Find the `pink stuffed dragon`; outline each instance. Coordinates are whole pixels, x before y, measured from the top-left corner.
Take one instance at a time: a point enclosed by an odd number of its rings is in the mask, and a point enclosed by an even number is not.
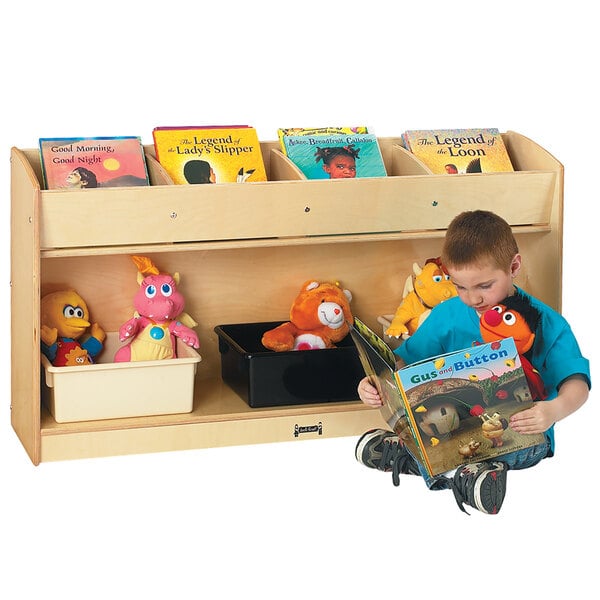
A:
[[[133,256],[132,258],[138,269],[137,280],[140,287],[134,298],[135,316],[124,323],[119,330],[120,342],[130,341],[117,351],[114,358],[115,362],[123,362],[168,359],[177,357],[176,346],[176,338],[194,348],[199,348],[199,338],[193,329],[197,324],[190,316],[183,312],[184,306],[184,298],[177,288],[179,281],[179,274],[161,273],[148,257]]]

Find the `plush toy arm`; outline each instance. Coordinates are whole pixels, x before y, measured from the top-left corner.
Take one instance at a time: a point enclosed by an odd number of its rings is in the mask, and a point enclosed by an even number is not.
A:
[[[264,346],[269,349],[278,352],[292,350],[294,347],[295,339],[299,329],[291,322],[286,322],[264,333],[261,341]]]
[[[180,339],[186,344],[194,348],[199,348],[199,339],[195,331],[183,324],[179,321],[173,321],[169,327],[170,332]]]
[[[105,342],[106,337],[106,333],[98,323],[93,323],[90,328],[90,333],[92,337],[96,339],[101,343]]]
[[[119,338],[121,342],[125,341],[130,338],[131,338],[137,334],[139,330],[141,325],[140,318],[133,317],[120,326],[119,332]]]
[[[104,332],[101,330],[103,334],[103,339],[90,335],[86,340],[81,343],[81,347],[86,351],[91,358],[95,358],[98,354],[99,355],[103,348],[103,343],[105,336]]]
[[[40,336],[42,341],[45,345],[49,347],[56,343],[58,336],[58,332],[56,328],[52,328],[45,325],[41,325],[40,332]]]
[[[424,306],[417,300],[414,292],[408,294],[398,307],[391,323],[385,333],[389,336],[398,338],[401,336],[405,337],[414,332],[418,323],[418,318],[424,310]],[[414,320],[414,324],[410,322]],[[411,325],[413,329],[411,332]]]
[[[405,300],[398,306],[393,319],[386,331],[386,335],[397,338],[402,336],[406,336],[409,332],[407,325],[410,320],[415,316],[408,305],[410,303]]]
[[[386,335],[390,337],[399,338],[408,334],[408,329],[405,324],[403,318],[396,315],[386,330]]]

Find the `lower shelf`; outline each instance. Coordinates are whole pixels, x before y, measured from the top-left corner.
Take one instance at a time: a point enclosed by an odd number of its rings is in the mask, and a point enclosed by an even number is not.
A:
[[[370,428],[387,426],[378,410],[369,409],[359,401],[267,408],[251,408],[228,387],[220,378],[198,381],[193,411],[185,414],[66,423],[58,424],[46,409],[42,408],[41,429],[41,462],[119,455],[298,440],[359,435]]]

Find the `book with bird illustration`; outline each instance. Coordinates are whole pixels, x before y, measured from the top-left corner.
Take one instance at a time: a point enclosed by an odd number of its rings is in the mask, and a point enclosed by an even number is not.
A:
[[[353,134],[305,135],[284,135],[283,140],[288,158],[299,168],[307,179],[339,179],[373,177],[383,177],[387,174],[377,138],[374,134]]]
[[[170,127],[157,127],[153,129],[153,136],[156,158],[168,173],[175,184],[199,184],[238,183],[267,181],[267,177],[261,149],[256,130],[252,127],[244,125],[232,126]]]
[[[365,134],[369,132],[366,126],[358,126],[356,127],[331,127],[309,128],[278,128],[278,137],[283,155],[287,154],[287,152],[284,141],[284,136],[311,135],[351,134]]]
[[[143,146],[139,136],[119,136],[113,137],[39,138],[39,148],[45,189],[88,189],[101,187],[148,186],[149,182]]]
[[[508,426],[509,419],[515,413],[533,406],[532,395],[513,338],[506,338],[435,357],[398,369],[395,365],[395,356],[387,344],[355,315],[355,323],[350,331],[366,374],[374,384],[383,400],[382,414],[390,428],[394,430],[411,453],[431,476],[447,472],[467,463],[486,460],[542,443],[544,434],[519,434]]]
[[[506,147],[501,134],[497,128],[477,129],[407,130],[402,136],[404,146],[426,165],[435,174],[459,174],[501,172],[510,172],[514,170]]]

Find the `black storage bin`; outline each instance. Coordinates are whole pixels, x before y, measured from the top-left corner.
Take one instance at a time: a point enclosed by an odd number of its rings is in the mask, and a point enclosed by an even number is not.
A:
[[[271,322],[219,325],[214,328],[218,336],[221,359],[221,373],[224,381],[253,408],[277,406],[358,400],[357,386],[364,373],[358,354],[350,335],[330,349],[275,352],[267,349],[260,343],[264,333],[283,322]]]

